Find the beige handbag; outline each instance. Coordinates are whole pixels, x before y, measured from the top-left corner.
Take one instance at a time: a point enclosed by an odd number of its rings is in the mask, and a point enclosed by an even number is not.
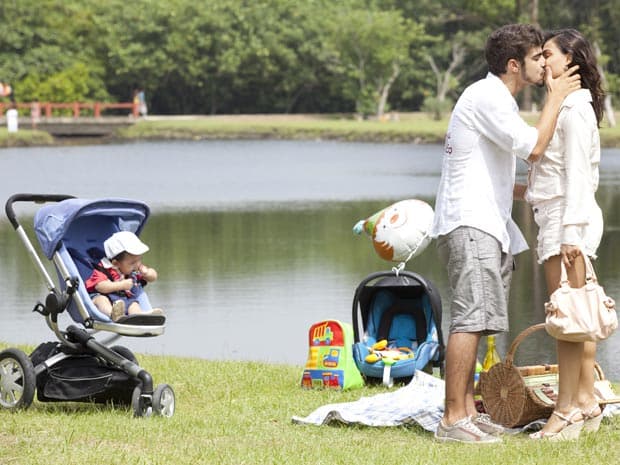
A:
[[[616,330],[618,323],[614,300],[606,295],[603,288],[599,285],[590,259],[582,253],[585,262],[586,272],[586,281],[584,286],[580,288],[571,288],[567,278],[567,272],[563,261],[561,261],[561,274],[560,287],[551,294],[550,301],[545,304],[546,317],[545,328],[548,333],[556,339],[574,342],[597,341],[606,339]]]

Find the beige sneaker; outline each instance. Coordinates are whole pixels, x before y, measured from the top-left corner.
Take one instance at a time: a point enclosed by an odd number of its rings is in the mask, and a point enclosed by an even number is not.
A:
[[[502,439],[496,436],[484,432],[473,423],[471,417],[466,417],[449,426],[443,425],[443,419],[439,424],[437,430],[435,433],[435,438],[440,441],[452,441],[466,443],[497,443],[502,442]]]
[[[110,318],[114,321],[116,321],[125,316],[125,305],[124,301],[120,300],[116,300],[113,304]]]
[[[482,431],[488,434],[497,435],[503,434],[505,432],[505,428],[501,425],[494,423],[491,419],[490,415],[486,414],[479,414],[472,419],[473,424],[479,428]]]

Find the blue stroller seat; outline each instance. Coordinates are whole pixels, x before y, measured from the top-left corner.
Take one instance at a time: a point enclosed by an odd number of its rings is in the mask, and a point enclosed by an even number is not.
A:
[[[432,371],[433,367],[438,367],[443,376],[444,347],[441,329],[441,302],[439,294],[431,282],[413,272],[401,271],[397,275],[393,272],[380,272],[369,275],[357,288],[353,302],[354,347],[353,351],[354,359],[360,371],[365,378],[381,379],[385,385],[392,386],[394,379],[406,381],[413,376],[416,370]]]
[[[91,200],[87,199],[67,199],[61,202],[44,206],[36,213],[34,221],[35,233],[45,256],[55,262],[61,290],[65,290],[71,277],[78,277],[74,298],[68,302],[67,310],[74,321],[82,324],[88,328],[101,329],[123,335],[134,336],[155,336],[163,333],[165,317],[159,315],[139,316],[127,316],[115,323],[94,305],[84,284],[103,255],[103,242],[116,231],[127,230],[139,234],[151,211],[146,204],[134,200],[116,199]],[[146,293],[142,293],[138,298],[141,308],[147,310],[152,308]]]

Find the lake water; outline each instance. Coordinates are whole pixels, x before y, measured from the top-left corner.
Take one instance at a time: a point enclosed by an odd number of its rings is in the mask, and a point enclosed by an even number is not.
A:
[[[126,338],[121,342],[135,351],[213,359],[254,360],[303,366],[307,355],[307,332],[312,323],[325,319],[339,319],[350,323],[353,294],[359,282],[372,272],[389,269],[393,265],[377,257],[368,238],[352,234],[353,224],[395,201],[407,198],[420,198],[433,205],[440,172],[442,148],[438,145],[366,144],[313,141],[188,141],[0,150],[0,202],[17,192],[61,193],[90,198],[121,197],[144,200],[153,210],[142,236],[151,249],[143,260],[158,269],[160,278],[147,289],[152,302],[167,310],[166,334],[153,339]],[[30,311],[47,290],[5,216],[0,221],[0,342],[36,344],[54,338],[41,316]],[[610,296],[620,296],[619,238],[620,216],[616,206],[620,198],[620,150],[604,150],[600,186],[598,198],[605,215],[605,234],[596,266],[600,278]],[[543,321],[543,304],[546,298],[542,269],[528,251],[518,256],[511,294],[511,333],[498,337],[498,350],[503,356],[516,335],[531,324]],[[439,263],[433,243],[406,267],[426,277],[439,288],[444,304],[443,328],[446,335],[449,318],[445,271]],[[524,340],[516,354],[520,365],[555,361],[553,341],[542,332]],[[598,360],[609,379],[620,380],[620,367],[615,358],[620,348],[618,332],[599,346]],[[515,203],[514,216],[532,246],[535,242],[535,226],[528,205]],[[16,204],[19,218],[29,229],[36,206]]]

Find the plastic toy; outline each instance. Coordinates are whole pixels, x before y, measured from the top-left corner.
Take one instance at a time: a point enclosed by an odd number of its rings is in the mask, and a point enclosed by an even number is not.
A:
[[[309,349],[307,361],[302,375],[301,386],[305,388],[324,388],[344,390],[364,386],[364,381],[352,357],[353,330],[351,325],[337,320],[325,320],[313,324],[310,328],[308,336]]]
[[[375,363],[381,360],[385,363],[388,363],[388,360],[391,361],[403,360],[414,357],[414,351],[407,347],[388,347],[388,341],[384,339],[379,341],[369,348],[369,353],[365,358],[366,363]]]

